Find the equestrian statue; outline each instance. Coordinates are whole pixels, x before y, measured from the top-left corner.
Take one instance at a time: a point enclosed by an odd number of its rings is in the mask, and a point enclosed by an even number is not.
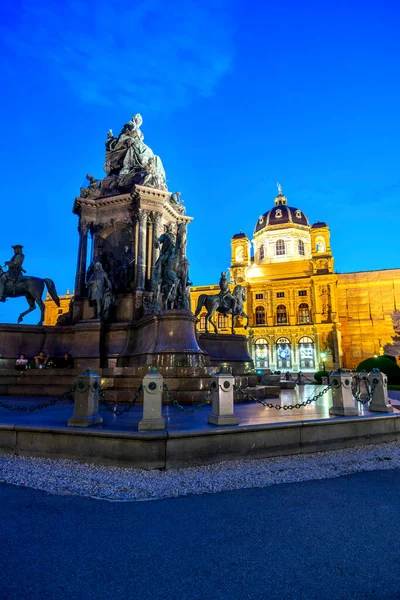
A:
[[[52,299],[59,308],[60,302],[56,290],[54,282],[48,278],[43,279],[37,277],[25,276],[26,271],[22,268],[25,256],[22,252],[23,246],[19,245],[12,246],[14,254],[10,261],[7,261],[4,266],[8,267],[7,272],[0,265],[0,301],[5,302],[7,298],[13,298],[25,296],[29,305],[29,309],[19,315],[18,319],[18,323],[23,322],[23,317],[36,309],[36,303],[39,307],[41,312],[41,318],[37,325],[43,325],[45,306],[42,300],[45,285]]]
[[[249,321],[249,316],[243,311],[243,304],[246,300],[247,296],[245,287],[240,285],[236,285],[232,293],[230,292],[229,283],[226,277],[226,272],[222,272],[219,284],[221,291],[217,294],[211,295],[201,294],[198,299],[197,307],[195,313],[197,318],[204,306],[207,312],[205,322],[205,330],[208,334],[208,325],[211,323],[216,334],[218,333],[217,325],[211,320],[215,312],[225,315],[232,314],[232,334],[234,334],[236,317],[246,317],[247,321],[243,329],[247,329]]]

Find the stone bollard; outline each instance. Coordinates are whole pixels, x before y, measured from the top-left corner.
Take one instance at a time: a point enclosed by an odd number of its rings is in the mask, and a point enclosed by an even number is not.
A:
[[[165,430],[165,419],[162,415],[162,404],[163,382],[164,384],[163,376],[159,373],[155,367],[151,367],[149,372],[143,379],[143,417],[138,426],[139,431],[148,430]]]
[[[76,376],[75,381],[76,385],[74,395],[74,415],[68,419],[68,426],[88,427],[95,424],[102,423],[103,419],[99,414],[99,394],[101,378],[98,374],[92,372],[90,368],[87,368],[86,371]]]
[[[393,408],[388,397],[387,382],[387,376],[378,369],[372,369],[368,377],[372,392],[372,398],[368,408],[371,412],[393,412]]]
[[[221,369],[219,373],[213,374],[212,381],[213,386],[212,391],[212,411],[208,418],[208,423],[215,425],[236,425],[239,423],[239,419],[234,414],[234,402],[233,398],[234,382],[234,378],[232,374]]]
[[[351,384],[352,380],[351,374],[338,370],[340,371],[332,372],[329,376],[329,382],[332,386],[333,406],[329,409],[329,413],[333,415],[350,416],[358,415],[358,408],[355,404],[353,397]]]
[[[356,374],[356,375],[359,379],[359,391],[358,396],[361,400],[365,400],[369,399],[369,389],[368,376],[368,372],[361,371]]]

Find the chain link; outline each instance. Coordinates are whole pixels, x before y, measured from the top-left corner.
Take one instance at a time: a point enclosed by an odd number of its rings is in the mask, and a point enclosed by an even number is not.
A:
[[[132,402],[126,402],[117,404],[108,402],[105,399],[105,389],[99,389],[99,396],[100,398],[99,403],[105,406],[106,409],[116,416],[120,416],[125,413],[128,413],[135,406],[136,402],[139,397],[143,387],[141,383],[136,391],[135,391]],[[119,407],[123,406],[123,408]]]
[[[377,378],[373,378],[371,385],[367,376],[361,377],[356,373],[353,377],[351,386],[354,399],[364,406],[368,405],[371,401],[378,382]],[[364,382],[368,398],[364,399],[360,398],[361,390],[361,382]]]
[[[270,409],[274,408],[278,410],[282,409],[287,410],[299,409],[319,400],[324,394],[332,388],[332,384],[328,384],[325,388],[318,393],[304,401],[300,403],[285,405],[287,404],[273,404],[266,401],[260,398],[257,398],[246,392],[238,385],[233,386],[242,393],[244,397],[250,400],[257,402]]]
[[[168,399],[171,400],[172,404],[182,412],[188,415],[194,414],[196,412],[203,406],[207,404],[213,390],[217,386],[213,381],[200,404],[193,407],[189,409],[185,409],[179,402],[176,398],[174,398],[171,391],[168,387],[166,383],[163,384],[163,389],[166,394]]]
[[[41,410],[46,408],[50,406],[54,406],[58,402],[72,395],[75,391],[76,385],[73,385],[69,390],[65,392],[60,396],[49,401],[38,405],[30,406],[16,406],[5,403],[0,400],[0,407],[11,411],[12,412],[22,412],[24,413],[29,412],[33,412],[37,410]]]

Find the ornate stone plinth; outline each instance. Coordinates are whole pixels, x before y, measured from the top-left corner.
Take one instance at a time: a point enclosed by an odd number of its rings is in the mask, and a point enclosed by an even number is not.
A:
[[[195,369],[209,367],[208,355],[198,344],[195,331],[195,324],[196,320],[192,313],[187,311],[170,310],[145,317],[130,328],[130,337],[126,349],[120,356],[117,362],[117,366],[132,367],[138,367],[144,365],[153,365],[162,370],[177,367],[186,367]]]
[[[201,333],[198,337],[199,347],[209,355],[211,365],[217,367],[222,364],[231,367],[233,375],[239,375],[243,374],[253,367],[253,362],[248,350],[248,341],[246,336],[242,335]]]

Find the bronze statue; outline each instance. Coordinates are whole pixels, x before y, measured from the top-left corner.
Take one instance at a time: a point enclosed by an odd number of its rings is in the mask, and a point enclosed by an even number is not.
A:
[[[245,287],[240,285],[236,285],[231,295],[229,291],[229,285],[226,279],[226,273],[222,272],[220,281],[221,293],[212,295],[201,294],[198,299],[198,303],[195,313],[196,318],[199,314],[204,306],[207,311],[205,323],[205,329],[208,334],[208,324],[211,323],[216,334],[218,333],[217,325],[211,320],[216,311],[225,315],[232,314],[232,335],[235,331],[235,321],[237,316],[246,317],[247,321],[243,329],[247,329],[249,321],[249,317],[244,311],[243,304],[246,300],[247,296]],[[228,291],[225,287],[228,286]]]
[[[219,296],[221,299],[221,307],[231,308],[233,313],[235,312],[236,306],[236,299],[230,292],[229,282],[226,277],[226,272],[221,272],[221,275],[219,283],[220,290]]]
[[[29,309],[19,315],[18,319],[18,323],[23,322],[23,317],[36,309],[36,303],[39,307],[41,312],[41,318],[37,325],[43,325],[45,306],[42,300],[43,291],[46,286],[51,297],[59,308],[60,303],[53,280],[47,278],[43,279],[35,277],[23,276],[26,271],[22,268],[24,257],[22,250],[23,246],[19,245],[11,246],[14,250],[14,255],[11,260],[6,262],[4,266],[8,266],[8,271],[4,271],[0,265],[0,299],[3,303],[6,298],[12,298],[25,296],[29,305]]]
[[[115,275],[115,289],[122,288],[128,290],[133,279],[133,267],[135,260],[135,256],[129,246],[125,246],[123,255]]]
[[[174,308],[180,310],[190,310],[189,286],[191,285],[189,278],[189,265],[186,255],[186,223],[179,223],[177,227],[177,235],[175,236],[172,231],[172,223],[165,227],[165,232],[156,242],[156,246],[162,245],[161,253],[154,267],[152,275],[153,301],[155,310]]]
[[[86,178],[89,182],[89,186],[80,188],[80,196],[84,198],[98,195],[99,190],[101,182],[90,174],[86,174]]]
[[[176,210],[182,214],[184,214],[186,210],[182,200],[181,201],[180,195],[181,197],[181,192],[174,192],[176,193],[172,193],[169,199],[170,203],[173,205]]]
[[[91,270],[91,274],[87,280],[89,301],[90,305],[94,307],[94,319],[107,319],[110,307],[114,299],[112,292],[112,285],[108,276],[104,270],[100,262],[95,262]]]

